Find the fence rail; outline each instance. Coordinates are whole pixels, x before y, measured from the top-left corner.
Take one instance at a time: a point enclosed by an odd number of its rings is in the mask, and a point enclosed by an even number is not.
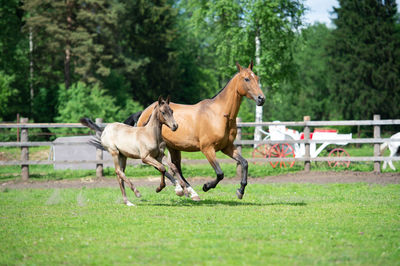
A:
[[[380,115],[375,115],[373,120],[322,121],[310,121],[308,118],[300,122],[264,122],[260,123],[250,122],[243,122],[237,121],[238,133],[235,143],[241,151],[241,146],[267,144],[272,145],[281,143],[296,144],[305,144],[306,150],[306,156],[299,158],[247,158],[248,162],[266,163],[283,161],[284,162],[304,162],[306,171],[311,169],[310,162],[323,162],[334,160],[330,157],[319,157],[311,158],[309,151],[311,143],[320,144],[325,142],[338,143],[342,142],[356,144],[374,144],[374,156],[365,157],[335,157],[334,161],[367,162],[374,162],[374,171],[380,172],[380,163],[384,161],[399,161],[400,157],[387,158],[379,155],[379,145],[385,142],[389,143],[396,141],[386,138],[381,138],[381,126],[385,126],[400,125],[400,119],[392,119],[380,120]],[[23,179],[29,179],[29,165],[72,164],[80,164],[93,163],[97,165],[98,170],[103,168],[103,164],[112,162],[109,160],[103,160],[101,156],[97,156],[95,160],[29,160],[29,147],[67,145],[79,145],[86,144],[86,142],[58,142],[56,143],[48,141],[28,141],[28,129],[37,128],[86,128],[79,123],[26,123],[28,119],[22,119],[23,123],[0,123],[0,128],[8,129],[15,128],[21,129],[21,142],[0,142],[0,147],[21,147],[21,160],[4,161],[0,161],[0,166],[11,165],[21,165]],[[280,125],[292,127],[303,127],[306,134],[304,139],[300,140],[262,140],[258,141],[250,140],[242,140],[241,128],[258,126],[267,127],[273,125],[275,126]],[[321,127],[324,126],[369,126],[373,127],[374,133],[374,138],[361,138],[325,140],[314,140],[309,138],[310,127]],[[204,159],[194,160],[183,159],[182,162],[186,164],[208,164],[208,161]],[[141,160],[128,160],[128,165],[135,165],[142,164]],[[219,159],[218,161],[222,163],[237,163],[230,159]],[[108,124],[99,122],[98,125],[105,127]]]

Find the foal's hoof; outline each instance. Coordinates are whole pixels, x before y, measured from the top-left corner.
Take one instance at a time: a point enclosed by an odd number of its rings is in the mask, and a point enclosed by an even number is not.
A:
[[[193,196],[190,198],[194,201],[201,201],[200,197],[197,195]]]
[[[206,192],[210,189],[207,184],[204,184],[203,187],[203,191]]]
[[[241,193],[239,189],[236,191],[236,194],[238,198],[238,199],[242,199],[243,198],[243,194]]]

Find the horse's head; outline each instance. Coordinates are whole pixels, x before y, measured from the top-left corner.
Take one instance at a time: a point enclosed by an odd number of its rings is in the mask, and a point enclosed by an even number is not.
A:
[[[253,62],[252,60],[248,68],[242,68],[237,62],[236,65],[239,71],[238,76],[239,80],[238,81],[239,86],[237,86],[237,91],[241,96],[245,96],[250,99],[254,100],[258,106],[259,106],[263,105],[265,101],[265,97],[261,89],[260,89],[258,80],[259,80],[258,76],[255,75],[252,70],[253,66]]]
[[[170,107],[169,105],[170,101],[170,97],[169,95],[165,101],[161,96],[160,96],[158,100],[159,115],[159,119],[161,123],[167,125],[172,131],[176,131],[178,127],[178,125],[175,120],[173,115],[173,111]]]

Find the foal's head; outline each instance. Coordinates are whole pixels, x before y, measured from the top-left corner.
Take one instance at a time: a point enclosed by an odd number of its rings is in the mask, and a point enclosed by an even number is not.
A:
[[[170,101],[169,95],[165,101],[160,95],[156,108],[158,108],[158,120],[163,124],[164,124],[169,127],[172,131],[176,131],[178,127],[178,125],[175,120],[173,115],[173,111],[170,107],[169,105]]]
[[[236,65],[239,71],[238,76],[239,80],[237,81],[239,82],[238,91],[239,94],[255,101],[258,106],[259,106],[263,105],[265,101],[265,97],[262,91],[259,86],[258,80],[259,80],[258,76],[255,75],[252,70],[253,66],[253,62],[252,60],[248,68],[242,68],[237,62]]]

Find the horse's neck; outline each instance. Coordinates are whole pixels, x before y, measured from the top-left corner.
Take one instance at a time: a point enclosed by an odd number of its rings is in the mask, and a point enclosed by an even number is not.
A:
[[[235,75],[229,82],[223,90],[213,99],[215,104],[216,104],[223,107],[221,108],[216,108],[216,110],[220,110],[221,114],[226,117],[230,119],[236,119],[240,106],[242,98],[242,96],[237,93],[237,89],[236,86],[238,86],[237,81],[237,75]]]
[[[158,118],[158,107],[156,107],[153,111],[149,120],[145,127],[146,127],[147,130],[151,131],[154,135],[156,139],[160,139],[161,137],[161,129],[162,125]]]

